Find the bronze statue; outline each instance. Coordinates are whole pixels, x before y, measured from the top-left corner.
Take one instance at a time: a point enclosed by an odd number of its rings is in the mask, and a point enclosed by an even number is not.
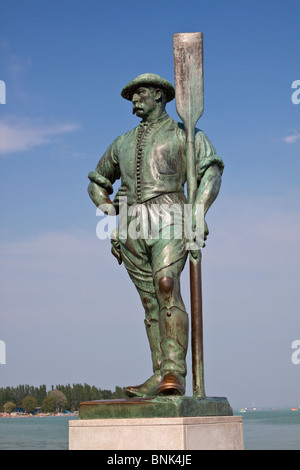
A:
[[[126,387],[127,396],[147,397],[161,395],[185,395],[186,357],[188,341],[189,322],[180,289],[180,275],[185,265],[189,250],[185,236],[180,236],[184,222],[184,206],[188,203],[183,189],[186,182],[186,136],[184,125],[173,120],[166,112],[166,104],[175,98],[175,90],[171,83],[155,74],[147,73],[138,76],[127,84],[121,92],[122,97],[132,102],[133,112],[142,120],[136,128],[117,138],[106,151],[98,163],[95,170],[89,173],[90,183],[88,189],[89,195],[96,206],[105,207],[105,211],[109,214],[121,213],[125,200],[127,204],[127,228],[137,214],[133,207],[138,210],[142,221],[148,224],[150,219],[156,236],[133,236],[129,229],[124,237],[120,230],[119,237],[112,239],[112,251],[119,263],[123,263],[140,296],[145,312],[145,324],[152,357],[153,375],[141,385]],[[223,163],[206,135],[201,130],[195,129],[195,155],[197,186],[197,204],[203,204],[205,214],[217,196],[220,188]],[[113,201],[109,197],[113,192],[113,183],[121,178],[121,185]],[[178,211],[169,211],[170,206]],[[206,224],[205,239],[208,233]]]

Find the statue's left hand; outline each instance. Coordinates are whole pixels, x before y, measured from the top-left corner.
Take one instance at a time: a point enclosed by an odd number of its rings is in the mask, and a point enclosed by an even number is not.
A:
[[[205,220],[201,214],[198,214],[198,217],[201,217],[201,219],[196,222],[197,216],[197,205],[195,204],[192,211],[192,232],[194,233],[200,230],[202,233],[198,234],[202,236],[203,243],[202,245],[202,249],[205,245],[204,241],[206,240],[209,233],[209,230],[207,224]]]

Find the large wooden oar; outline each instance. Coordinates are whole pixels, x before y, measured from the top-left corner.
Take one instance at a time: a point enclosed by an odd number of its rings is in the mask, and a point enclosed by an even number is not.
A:
[[[187,183],[188,203],[194,205],[197,192],[197,183],[195,153],[195,127],[203,112],[203,33],[176,33],[173,37],[173,43],[175,74],[176,104],[177,113],[181,118],[185,128],[186,136],[186,165]],[[201,253],[199,248],[199,251],[190,251],[190,285],[191,307],[191,326],[192,336],[191,340],[192,352],[193,396],[205,397],[204,380],[203,353],[203,335],[202,302],[201,261]]]

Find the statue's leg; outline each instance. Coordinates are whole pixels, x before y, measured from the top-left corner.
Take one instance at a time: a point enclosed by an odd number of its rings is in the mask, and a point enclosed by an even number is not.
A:
[[[185,379],[187,371],[186,366],[186,355],[188,344],[188,330],[189,322],[184,303],[181,296],[180,281],[180,277],[186,262],[187,254],[185,239],[179,236],[182,232],[180,230],[184,220],[178,216],[170,220],[166,217],[161,218],[161,224],[160,237],[152,246],[152,265],[154,284],[156,294],[160,307],[159,319],[161,342],[162,359],[161,364],[161,371],[162,379],[158,386],[158,394],[175,394],[184,395],[185,391]]]
[[[185,379],[187,371],[186,364],[186,355],[188,344],[188,336],[189,322],[185,307],[181,297],[180,288],[180,279],[179,275],[183,261],[181,260],[170,267],[162,270],[155,276],[155,283],[156,291],[160,306],[159,320],[162,357],[160,370],[162,379],[158,386],[158,394],[173,394],[184,395],[185,391]]]
[[[137,289],[140,295],[143,306],[145,310],[145,323],[146,331],[150,347],[153,367],[153,374],[147,381],[140,385],[126,387],[126,394],[129,396],[153,396],[157,395],[157,387],[161,380],[160,365],[161,367],[161,359],[159,315],[159,305],[157,299],[156,294],[150,293]]]
[[[133,387],[127,387],[127,392],[134,396],[154,396],[158,393],[185,394],[186,355],[188,340],[188,319],[180,292],[180,275],[184,267],[187,256],[186,248],[184,239],[178,237],[183,222],[181,217],[176,217],[176,223],[167,211],[157,222],[157,204],[149,204],[148,211],[158,228],[158,236],[145,240],[140,239],[134,240],[127,238],[126,242],[121,244],[122,259],[126,268],[140,295],[145,311],[147,333],[151,350],[154,374],[144,384]]]
[[[145,323],[146,331],[151,351],[152,360],[153,366],[153,372],[160,375],[161,357],[160,337],[159,322],[159,305],[157,299],[156,294],[148,294],[142,293],[141,297],[142,301],[145,311]]]
[[[149,262],[148,257],[143,254],[145,250],[141,240],[131,240],[127,239],[125,243],[121,244],[122,259],[128,273],[140,296],[145,313],[145,323],[146,331],[150,347],[153,366],[153,375],[147,381],[140,385],[125,387],[126,394],[131,397],[136,396],[152,396],[157,395],[157,386],[161,379],[160,371],[161,357],[160,341],[159,320],[159,311],[160,309],[153,282],[152,268]]]

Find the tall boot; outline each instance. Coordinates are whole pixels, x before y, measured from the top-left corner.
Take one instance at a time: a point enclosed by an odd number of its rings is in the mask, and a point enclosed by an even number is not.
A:
[[[155,319],[145,320],[146,331],[150,347],[153,366],[153,374],[147,381],[140,385],[136,386],[130,386],[125,389],[126,394],[131,397],[136,397],[157,396],[157,387],[161,380],[161,374],[160,370],[161,362],[160,334],[159,327],[159,321]]]
[[[187,313],[176,306],[170,308],[164,307],[160,313],[160,322],[161,348],[162,353],[161,372],[162,380],[158,385],[157,394],[174,395],[184,395],[185,391],[185,379],[187,371],[186,364],[186,355],[188,344],[188,336],[189,322]]]

